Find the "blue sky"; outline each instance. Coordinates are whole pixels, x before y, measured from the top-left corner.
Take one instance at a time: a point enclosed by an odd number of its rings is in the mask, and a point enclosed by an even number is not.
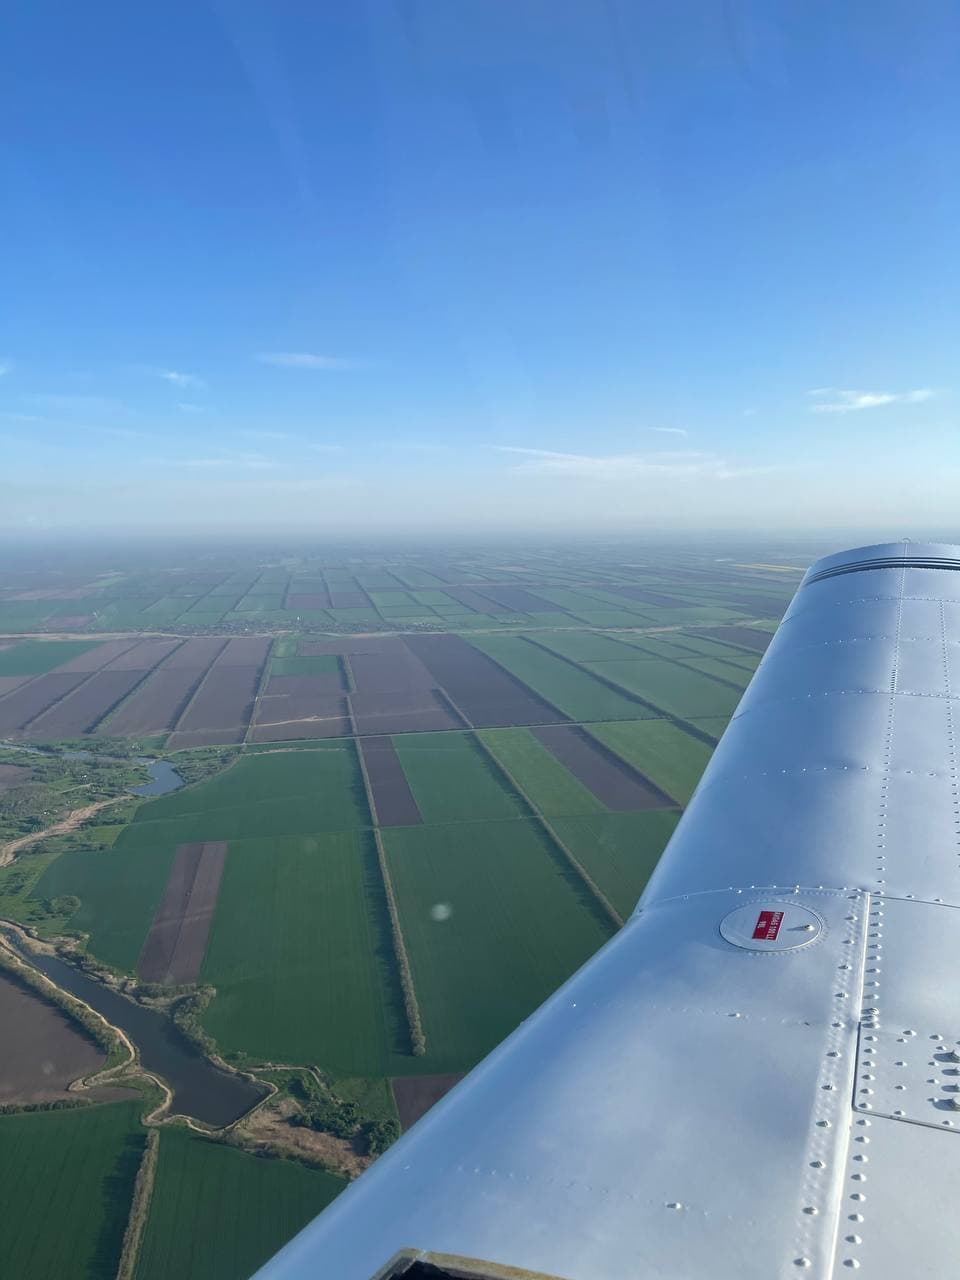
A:
[[[952,525],[960,466],[958,431],[959,13],[948,0],[671,0],[669,5],[621,0],[169,0],[163,5],[34,1],[7,14],[0,58],[5,303],[0,311],[0,524],[7,527],[266,528],[355,531],[866,527],[894,536]]]

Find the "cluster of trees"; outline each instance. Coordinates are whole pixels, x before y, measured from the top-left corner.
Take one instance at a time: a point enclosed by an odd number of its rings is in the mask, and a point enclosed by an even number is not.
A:
[[[215,1040],[203,1027],[200,1021],[201,1016],[208,1006],[215,993],[213,988],[203,987],[177,1001],[172,1007],[171,1016],[174,1023],[180,1031],[196,1048],[209,1057],[217,1056],[218,1048]]]
[[[10,1103],[0,1104],[0,1116],[29,1112],[46,1112],[80,1108],[89,1105],[88,1100],[80,1098],[72,1098],[36,1102],[32,1103]]]
[[[305,1073],[296,1077],[291,1085],[291,1092],[299,1101],[300,1111],[290,1121],[295,1125],[333,1134],[337,1137],[349,1140],[359,1139],[368,1154],[379,1155],[399,1137],[399,1126],[393,1118],[383,1118],[365,1122],[360,1106],[356,1102],[342,1100],[326,1089],[311,1074]]]

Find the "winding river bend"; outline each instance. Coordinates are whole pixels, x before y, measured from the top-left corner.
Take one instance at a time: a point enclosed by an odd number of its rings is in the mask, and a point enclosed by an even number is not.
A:
[[[217,1069],[192,1045],[167,1016],[137,1004],[93,979],[56,956],[33,953],[22,947],[14,934],[4,931],[4,937],[26,959],[63,989],[78,997],[126,1033],[137,1048],[142,1066],[164,1079],[174,1093],[170,1113],[187,1115],[213,1127],[222,1127],[239,1118],[266,1094],[266,1090],[239,1076]]]

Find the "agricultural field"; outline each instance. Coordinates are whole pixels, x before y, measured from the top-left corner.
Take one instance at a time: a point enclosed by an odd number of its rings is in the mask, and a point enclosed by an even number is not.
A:
[[[111,1280],[115,1277],[135,1179],[145,1141],[136,1104],[118,1103],[76,1109],[0,1116],[0,1254],[4,1273],[12,1277],[56,1277],[60,1280]]]
[[[196,1001],[184,1026],[204,1049],[289,1090],[287,1075],[310,1068],[330,1105],[303,1127],[293,1091],[274,1136],[281,1151],[329,1170],[253,1156],[180,1129],[162,1130],[156,1183],[136,1272],[139,1280],[168,1275],[245,1277],[362,1168],[336,1128],[337,1107],[394,1131],[398,1115],[406,1128],[575,970],[630,916],[800,578],[803,558],[770,570],[777,556],[636,549],[218,554],[172,565],[85,561],[74,572],[46,567],[0,577],[0,914],[72,944],[162,1001]],[[131,1109],[110,1104],[79,1112],[0,1116],[0,1160],[21,1129],[47,1160],[46,1121],[69,1167],[53,1190],[68,1224],[69,1255],[27,1223],[10,1243],[26,1274],[72,1274],[64,1259],[80,1259],[78,1275],[116,1274],[117,1222],[96,1219],[70,1135],[86,1125],[94,1175],[129,1197],[129,1167],[115,1162],[140,1150],[144,1135]],[[176,770],[168,795],[130,795],[146,775],[141,753]],[[30,1046],[17,1059],[17,1096],[47,1097],[29,1081]],[[66,834],[54,831],[54,818],[80,814]],[[59,1097],[68,1081],[57,1074],[48,1088]],[[59,754],[88,746],[98,759]]]
[[[336,1196],[345,1184],[341,1179],[289,1162],[264,1160],[208,1141],[186,1130],[168,1129],[161,1134],[154,1190],[136,1272],[136,1280],[244,1280]]]

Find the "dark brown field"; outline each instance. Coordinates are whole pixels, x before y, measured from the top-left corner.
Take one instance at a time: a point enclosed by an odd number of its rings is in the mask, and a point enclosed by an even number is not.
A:
[[[223,729],[200,729],[189,731],[177,731],[170,735],[165,744],[165,749],[171,751],[218,745],[230,745],[242,742],[246,731],[242,727]]]
[[[436,690],[436,682],[426,667],[398,637],[383,637],[384,643],[376,652],[357,652],[347,655],[356,691],[350,696],[358,734],[386,734],[398,732],[428,731],[463,727]]]
[[[372,793],[379,826],[419,825],[422,818],[390,736],[364,738],[360,744],[363,760]]]
[[[50,673],[37,677],[0,700],[0,734],[19,730],[86,679],[86,674],[77,672],[72,674]]]
[[[0,696],[10,692],[31,680],[33,677],[29,675],[9,675],[7,676],[0,676]]]
[[[144,678],[144,672],[139,670],[117,670],[112,668],[94,674],[76,689],[30,723],[29,732],[32,736],[51,737],[73,737],[92,729],[97,722]]]
[[[187,735],[193,740],[191,745],[205,745],[229,741],[241,742],[251,716],[263,666],[270,644],[268,640],[256,638],[230,639],[209,670],[176,726],[176,745],[187,745],[178,741]],[[207,742],[195,740],[200,730],[208,733]],[[230,730],[234,736],[225,738],[218,735]],[[219,736],[210,740],[209,730]]]
[[[732,625],[722,625],[715,627],[690,629],[692,634],[699,634],[707,638],[711,638],[731,643],[755,652],[764,653],[773,638],[773,634],[747,627]]]
[[[180,642],[175,640],[146,640],[135,645],[110,663],[110,671],[136,671],[145,672],[150,670],[167,657],[177,648]]]
[[[482,595],[491,599],[499,609],[488,609],[488,613],[502,610],[531,613],[556,611],[556,606],[539,598],[523,587],[506,586],[492,587],[483,586],[480,590]]]
[[[676,808],[676,802],[577,726],[558,725],[534,727],[531,731],[555,757],[609,809],[617,813],[659,808]]]
[[[95,1044],[77,1030],[68,1018],[46,1002],[31,993],[4,973],[0,973],[0,1046],[0,1104],[41,1102],[70,1097],[66,1088],[73,1080],[92,1074],[105,1064],[105,1056]]]
[[[199,639],[187,641],[164,661],[144,684],[110,717],[109,729],[113,734],[131,735],[161,732],[174,726],[213,660],[222,649],[226,641]]]
[[[464,1073],[430,1075],[392,1078],[391,1085],[402,1129],[405,1132],[448,1092],[464,1078]]]
[[[88,674],[100,669],[135,646],[136,640],[130,639],[106,641],[56,668],[56,674],[84,673]]]
[[[33,772],[29,767],[13,764],[0,763],[0,794],[15,787],[22,785],[30,780]]]
[[[569,718],[539,698],[491,659],[456,635],[405,636],[405,642],[432,674],[438,686],[443,688],[474,727],[505,727],[566,722]]]
[[[339,737],[350,734],[349,716],[345,699],[339,688],[338,676],[284,676],[271,678],[258,705],[256,727],[253,734],[254,741],[280,741],[301,738]]]
[[[138,971],[140,978],[146,982],[176,985],[195,982],[199,975],[227,854],[227,842],[220,841],[179,845],[165,890],[140,956]]]

